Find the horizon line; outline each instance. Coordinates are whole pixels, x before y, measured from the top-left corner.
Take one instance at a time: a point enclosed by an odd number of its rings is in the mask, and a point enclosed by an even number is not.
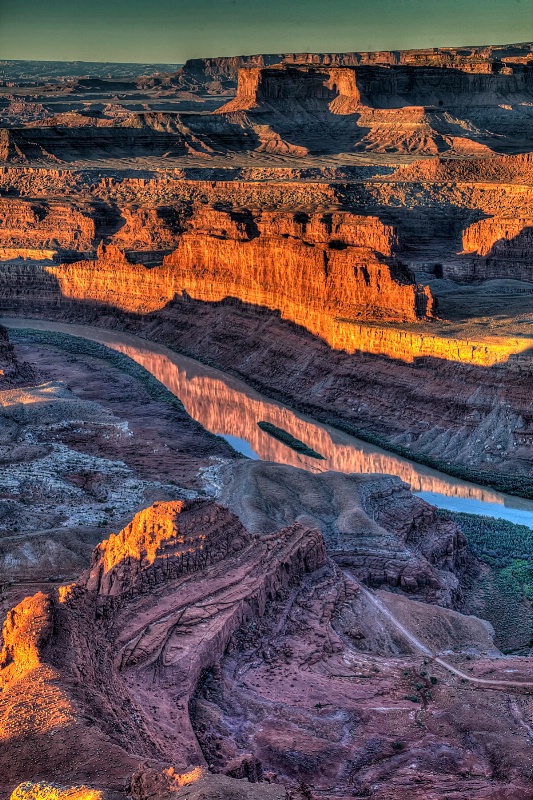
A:
[[[316,50],[296,50],[280,52],[262,52],[240,53],[229,55],[218,55],[196,56],[189,58],[182,62],[175,62],[141,61],[137,62],[127,61],[107,61],[76,59],[34,59],[24,58],[0,59],[0,63],[11,63],[16,62],[35,63],[93,64],[111,64],[152,65],[159,65],[182,66],[190,61],[217,58],[234,58],[277,55],[281,56],[292,55],[339,55],[355,53],[379,53],[429,51],[434,51],[465,48],[496,47],[507,47],[529,45],[533,46],[533,40],[516,42],[485,43],[471,44],[443,45],[425,47],[376,49],[366,50],[340,50],[336,51]]]

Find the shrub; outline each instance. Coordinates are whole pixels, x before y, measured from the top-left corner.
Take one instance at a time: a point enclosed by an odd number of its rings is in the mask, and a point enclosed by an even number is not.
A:
[[[397,751],[401,751],[403,750],[405,746],[403,742],[399,741],[394,741],[392,744],[392,748]]]

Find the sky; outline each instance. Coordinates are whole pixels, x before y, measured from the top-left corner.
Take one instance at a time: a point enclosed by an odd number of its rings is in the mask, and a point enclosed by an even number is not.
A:
[[[183,63],[187,58],[258,53],[366,51],[370,50],[520,42],[533,40],[533,0],[0,0],[0,59],[69,60],[159,63]]]

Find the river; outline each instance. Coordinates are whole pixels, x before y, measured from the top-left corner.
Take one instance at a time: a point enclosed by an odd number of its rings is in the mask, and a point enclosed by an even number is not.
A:
[[[511,496],[468,482],[460,480],[393,454],[293,411],[289,407],[265,397],[234,377],[174,352],[164,346],[127,333],[115,332],[88,326],[19,318],[1,318],[0,323],[9,328],[26,328],[70,334],[98,342],[125,354],[144,367],[181,400],[188,413],[206,429],[225,438],[234,448],[248,457],[287,464],[316,472],[330,470],[348,473],[386,473],[396,475],[409,484],[415,494],[440,508],[490,516],[528,525],[533,528],[533,501]],[[302,456],[258,427],[258,421],[265,421],[285,430],[323,456],[324,460]]]

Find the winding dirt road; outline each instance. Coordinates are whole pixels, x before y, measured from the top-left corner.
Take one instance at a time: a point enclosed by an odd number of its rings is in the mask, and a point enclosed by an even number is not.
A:
[[[437,656],[401,622],[394,615],[376,595],[360,583],[347,571],[343,571],[344,576],[352,583],[356,584],[364,596],[402,635],[418,651],[434,663],[438,664],[456,676],[473,684],[490,688],[517,688],[533,689],[533,682],[496,680],[479,678],[468,674],[458,669],[443,659]]]

